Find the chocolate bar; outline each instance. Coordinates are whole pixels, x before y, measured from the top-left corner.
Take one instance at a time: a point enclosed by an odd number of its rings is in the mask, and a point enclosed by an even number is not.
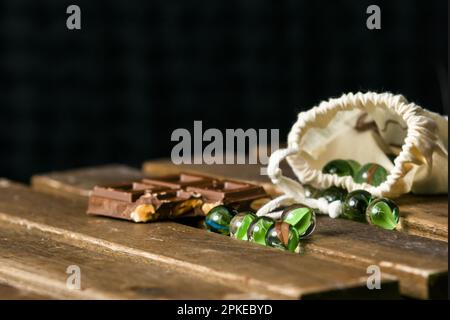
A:
[[[212,207],[222,204],[229,205],[238,210],[256,210],[263,204],[268,201],[269,197],[262,187],[242,182],[215,179],[209,177],[182,173],[155,179],[146,179],[108,186],[97,186],[91,191],[87,213],[96,215],[100,215],[129,220],[136,222],[144,222],[185,217],[205,216]]]
[[[142,180],[142,182],[148,184],[156,186],[172,188],[173,189],[179,189],[184,188],[190,186],[194,186],[207,185],[213,183],[215,179],[208,177],[200,175],[196,175],[184,173],[181,173],[177,175],[171,175],[163,177],[157,179],[153,179],[147,178]]]
[[[228,180],[215,180],[208,184],[193,186],[189,186],[185,189],[196,194],[200,194],[203,201],[201,209],[203,214],[207,214],[209,210],[218,205],[223,204],[229,205],[239,211],[250,210],[257,211],[269,198],[263,187],[247,183]]]

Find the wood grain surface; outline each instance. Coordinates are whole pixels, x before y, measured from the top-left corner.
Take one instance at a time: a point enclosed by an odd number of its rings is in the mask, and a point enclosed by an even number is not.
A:
[[[22,186],[3,184],[0,194],[0,223],[14,225],[18,228],[40,231],[55,241],[69,246],[80,263],[99,254],[98,268],[101,268],[102,260],[111,269],[123,270],[120,257],[116,267],[113,261],[99,255],[120,254],[150,264],[159,264],[162,270],[170,269],[176,271],[174,278],[178,275],[195,284],[189,286],[184,283],[179,284],[190,288],[189,294],[180,290],[180,297],[187,298],[199,297],[206,298],[217,298],[217,294],[210,294],[209,290],[200,288],[202,281],[216,286],[230,288],[225,298],[285,298],[289,299],[304,298],[394,298],[398,296],[398,282],[390,276],[383,276],[382,290],[369,290],[366,285],[367,275],[364,268],[338,264],[328,259],[290,253],[249,243],[234,240],[222,235],[214,234],[172,222],[137,224],[124,221],[85,215],[86,201],[72,200],[31,190]],[[107,291],[113,295],[117,295],[117,288],[108,289],[98,284],[102,293]],[[51,256],[56,259],[70,259],[61,252]],[[13,260],[12,264],[17,263],[19,269],[26,263],[21,260],[17,261]],[[42,269],[45,277],[47,262],[42,261]],[[129,272],[125,271],[123,277],[128,278]],[[35,255],[40,256],[44,254],[44,250]],[[142,279],[141,284],[145,284],[148,279]],[[84,248],[85,253],[75,248]],[[169,289],[171,281],[166,279]],[[195,296],[191,291],[198,291]],[[92,272],[96,272],[94,265]]]
[[[138,179],[142,177],[142,173],[136,170],[126,166],[113,164],[91,168],[87,168],[75,169],[63,172],[51,172],[44,175],[34,175],[32,178],[31,184],[37,188],[48,193],[54,194],[58,196],[65,196],[69,195],[69,199],[73,199],[76,195],[82,199],[88,196],[93,186],[100,184],[110,184],[125,181],[132,179]]]
[[[443,241],[448,242],[448,200],[447,196],[418,196],[406,195],[396,200],[401,210],[401,214],[403,218],[402,223],[403,231],[407,233],[421,236]]]
[[[400,281],[400,290],[403,295],[416,298],[443,298],[447,297],[448,275],[448,254],[447,237],[448,205],[447,198],[442,196],[420,197],[409,195],[395,201],[399,204],[402,217],[402,232],[384,230],[365,224],[339,219],[335,220],[325,217],[320,217],[316,231],[311,239],[305,243],[306,252],[326,255],[338,261],[353,263],[366,267],[371,264],[380,266],[382,271],[397,276]],[[176,166],[168,161],[145,162],[144,167],[145,173],[155,175],[159,173],[169,174],[187,170],[191,172],[212,174],[218,177],[225,176],[239,179],[239,171],[243,172],[243,179],[258,183],[266,181],[267,177],[261,176],[254,167],[238,170],[242,166],[228,165],[221,166],[215,174],[213,165],[209,166]],[[227,174],[228,166],[231,173]]]
[[[174,269],[162,265],[156,261],[131,257],[127,254],[108,250],[101,250],[97,247],[93,246],[74,245],[65,239],[35,228],[25,228],[22,224],[8,223],[4,220],[0,227],[0,276],[5,282],[18,287],[25,286],[26,289],[48,295],[58,299],[178,299],[182,298],[197,299],[207,297],[211,299],[226,299],[234,296],[239,297],[251,297],[252,295],[237,289],[204,281],[199,278],[188,277]],[[76,266],[80,268],[81,290],[69,288],[66,284],[69,275],[66,271],[69,266]],[[15,256],[10,256],[13,251]]]
[[[6,284],[0,282],[0,300],[47,300],[51,298],[48,296],[42,295],[31,291],[27,291],[23,289],[19,289]]]

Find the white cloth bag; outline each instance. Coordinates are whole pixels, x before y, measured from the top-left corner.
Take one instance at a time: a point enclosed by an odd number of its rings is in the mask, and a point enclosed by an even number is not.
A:
[[[401,95],[394,95],[390,93],[354,93],[345,94],[339,98],[325,101],[307,111],[299,113],[297,121],[293,126],[288,136],[288,146],[273,153],[270,158],[267,172],[272,181],[285,194],[268,203],[258,211],[258,215],[266,215],[277,207],[294,203],[302,203],[334,217],[339,216],[342,204],[338,201],[329,204],[323,199],[306,199],[302,184],[308,184],[321,189],[336,186],[351,190],[363,189],[378,197],[384,196],[394,198],[409,192],[420,194],[439,194],[448,192],[448,118],[424,109],[408,101]],[[340,177],[336,175],[322,173],[321,169],[327,162],[336,159],[353,159],[363,164],[371,162],[380,164],[388,170],[389,174],[385,182],[376,187],[368,184],[355,183],[350,176]],[[286,159],[299,181],[283,176],[279,163]],[[394,163],[390,160],[389,155],[395,155]]]

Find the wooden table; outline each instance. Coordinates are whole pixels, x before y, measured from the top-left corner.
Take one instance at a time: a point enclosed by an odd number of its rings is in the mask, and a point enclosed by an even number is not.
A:
[[[300,255],[241,241],[176,222],[169,221],[143,224],[85,215],[87,198],[93,185],[137,179],[143,175],[139,170],[119,165],[106,166],[35,175],[30,186],[0,179],[0,298],[40,299],[45,298],[68,299],[293,299],[398,298],[402,296],[421,299],[444,298],[447,294],[448,271],[447,258],[447,199],[443,197],[424,198],[406,197],[399,201],[402,214],[402,231],[387,231],[356,222],[320,217],[316,231],[311,239],[302,243]],[[250,166],[246,168],[208,166],[184,167],[174,166],[166,161],[155,161],[144,164],[144,174],[155,176],[186,170],[236,178],[263,184],[272,193],[278,192]],[[367,289],[367,268],[371,265],[379,266],[382,273],[380,290]],[[67,287],[68,266],[79,266],[81,275],[80,290]]]

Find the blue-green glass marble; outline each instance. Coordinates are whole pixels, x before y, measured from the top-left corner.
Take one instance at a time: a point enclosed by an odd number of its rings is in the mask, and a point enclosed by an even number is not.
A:
[[[253,213],[248,211],[246,212],[242,212],[233,217],[230,223],[230,236],[233,238],[241,240],[248,240],[247,235],[248,228],[249,228],[251,224],[258,217]]]
[[[253,221],[248,229],[247,235],[248,241],[257,243],[262,245],[266,245],[266,236],[268,231],[272,226],[275,222],[274,220],[268,217],[259,217]]]
[[[208,213],[205,218],[204,224],[207,230],[214,232],[223,234],[228,236],[229,230],[230,223],[232,219],[237,213],[236,211],[228,207],[223,205],[219,205],[211,209]]]
[[[333,186],[323,191],[322,192],[320,196],[324,198],[330,203],[337,200],[343,201],[344,200],[346,195],[347,195],[347,191],[344,189],[337,187]]]
[[[364,190],[355,190],[355,191],[348,193],[344,200],[342,216],[347,219],[363,222],[367,221],[366,220],[366,210],[372,198],[370,193]]]
[[[372,201],[366,210],[366,219],[370,224],[375,225],[384,229],[392,230],[396,228],[399,222],[399,209],[397,205],[392,201],[388,199],[384,198],[380,198]]]
[[[322,172],[324,173],[331,174],[335,174],[339,176],[353,176],[358,168],[359,168],[359,163],[353,160],[348,160],[336,159],[338,160],[333,160],[329,162],[323,167]]]
[[[316,223],[315,213],[312,209],[303,205],[293,205],[286,208],[283,212],[281,216],[281,220],[293,226],[296,230],[300,238],[304,238],[310,235],[314,231]]]
[[[362,166],[358,172],[353,176],[354,181],[358,183],[367,183],[374,186],[378,186],[385,181],[388,175],[387,170],[383,167],[377,164],[373,163],[369,163]]]
[[[285,222],[281,222],[279,221],[272,225],[272,226],[268,231],[266,235],[266,245],[269,246],[293,252],[295,251],[299,243],[299,236],[295,228],[291,225]]]

